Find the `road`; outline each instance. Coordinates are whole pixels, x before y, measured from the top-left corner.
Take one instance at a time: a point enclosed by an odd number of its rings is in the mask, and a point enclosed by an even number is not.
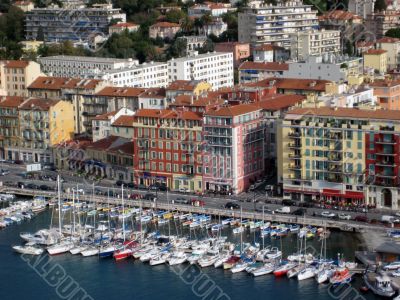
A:
[[[264,209],[266,213],[270,213],[275,210],[282,207],[282,199],[265,195],[264,185],[255,191],[233,196],[213,196],[202,196],[172,192],[151,191],[150,193],[157,194],[157,201],[163,203],[171,203],[173,199],[181,198],[199,200],[204,201],[206,207],[211,208],[223,208],[227,202],[234,202],[239,204],[244,211],[252,212],[256,211],[260,212]],[[59,174],[63,178],[62,189],[66,191],[76,188],[84,190],[81,197],[89,199],[92,194],[113,194],[118,197],[121,193],[121,187],[117,187],[113,181],[103,179],[99,182],[95,182],[71,173],[67,171],[60,171],[60,172],[44,170],[41,174],[55,177]],[[36,185],[48,185],[52,190],[56,190],[56,181],[49,181],[24,179],[23,175],[25,172],[25,166],[21,165],[7,164],[1,164],[0,169],[7,169],[11,173],[5,176],[0,176],[0,180],[5,185],[15,185],[19,182],[26,184],[32,183]],[[370,211],[368,212],[355,212],[332,210],[328,210],[336,214],[343,213],[350,215],[354,220],[354,217],[362,215],[367,217],[370,220],[381,220],[382,214],[391,214],[387,212]],[[326,209],[316,208],[304,208],[306,216],[321,216],[321,212],[326,211]],[[126,195],[137,194],[144,195],[150,191],[147,190],[125,189]],[[291,211],[297,210],[300,207],[292,206]]]

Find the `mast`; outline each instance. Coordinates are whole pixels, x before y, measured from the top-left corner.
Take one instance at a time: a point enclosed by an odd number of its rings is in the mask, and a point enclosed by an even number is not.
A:
[[[74,189],[72,189],[72,193],[73,207],[73,232],[75,235],[75,194]]]
[[[125,210],[124,207],[124,186],[122,183],[121,187],[122,193],[122,219],[123,235],[123,239],[125,243],[125,225],[124,210]]]
[[[61,236],[61,226],[62,228],[61,221],[61,199],[60,182],[60,175],[57,175],[57,179],[58,195],[58,196],[59,214],[58,212],[59,220],[59,232]]]
[[[242,215],[242,208],[241,206],[240,217],[240,226],[241,242],[241,251],[240,251],[242,255],[243,247],[243,240],[242,236],[243,234]]]

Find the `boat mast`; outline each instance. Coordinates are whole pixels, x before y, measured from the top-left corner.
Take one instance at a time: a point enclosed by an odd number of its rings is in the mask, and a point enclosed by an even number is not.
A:
[[[73,234],[75,234],[75,193],[73,187],[72,189],[72,193],[73,209],[73,213],[72,211],[73,215]]]
[[[60,181],[60,175],[57,175],[57,179],[58,195],[58,199],[59,211],[58,216],[59,214],[59,232],[61,236],[61,226],[62,228],[61,223],[61,198]]]
[[[122,193],[122,197],[121,195],[122,199],[122,223],[123,231],[122,229],[123,235],[123,240],[125,243],[125,220],[124,215],[125,211],[124,206],[124,187],[122,183],[121,187]]]

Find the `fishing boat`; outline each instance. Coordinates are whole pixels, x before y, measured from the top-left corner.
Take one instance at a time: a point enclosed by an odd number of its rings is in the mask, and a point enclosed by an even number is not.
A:
[[[349,271],[348,268],[344,267],[339,267],[335,272],[333,276],[329,280],[331,284],[335,285],[347,283],[351,282],[352,278],[352,276]]]
[[[275,277],[280,277],[286,275],[288,271],[296,267],[297,265],[297,263],[289,262],[275,269],[273,273],[274,273]]]
[[[392,285],[391,279],[385,274],[380,275],[372,272],[367,272],[363,277],[366,285],[373,293],[379,296],[384,297],[392,297],[395,293],[395,291]]]
[[[314,277],[317,271],[317,269],[313,266],[309,266],[300,271],[297,275],[298,282],[299,281],[300,281],[308,279]]]
[[[36,255],[41,255],[44,251],[44,250],[34,243],[28,243],[22,246],[18,245],[12,247],[14,251],[21,254]]]

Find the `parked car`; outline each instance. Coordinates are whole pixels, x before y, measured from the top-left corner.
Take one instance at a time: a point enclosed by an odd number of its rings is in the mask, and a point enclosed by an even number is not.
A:
[[[172,199],[173,203],[180,204],[189,204],[190,202],[190,200],[183,198],[178,198],[173,200]]]
[[[125,187],[126,183],[125,185],[124,181],[120,180],[117,180],[115,184],[116,186],[121,187],[123,184]]]
[[[257,188],[256,187],[253,183],[251,186],[250,184],[249,191],[253,191]]]
[[[269,192],[273,191],[273,185],[266,185],[265,187],[265,191]]]
[[[334,213],[327,211],[323,211],[321,214],[322,217],[333,218],[336,216]]]
[[[291,211],[290,207],[286,206],[279,208],[275,210],[276,213],[289,214]]]
[[[40,185],[39,188],[40,190],[45,191],[51,190],[51,188],[49,186],[45,185]]]
[[[178,191],[182,193],[186,193],[189,191],[185,188],[179,188],[179,190]]]
[[[295,206],[296,204],[296,202],[292,200],[282,200],[282,204],[285,206]]]
[[[145,200],[149,200],[153,201],[156,200],[156,196],[155,195],[151,193],[146,193],[148,194],[145,194],[144,198]]]
[[[338,215],[338,218],[342,220],[349,220],[351,219],[351,215],[342,213]]]
[[[129,182],[129,184],[128,182],[126,186],[129,188],[134,189],[137,187],[136,184],[132,183],[134,182]]]
[[[355,217],[354,220],[360,222],[368,222],[368,218],[367,217],[362,215],[359,215]]]
[[[38,189],[39,188],[36,184],[30,183],[29,182],[26,186],[26,188],[31,189]]]
[[[3,169],[1,170],[0,171],[0,176],[4,176],[10,174],[10,171],[8,170]]]
[[[228,209],[240,209],[240,205],[236,203],[231,202],[227,202],[224,207]]]
[[[155,184],[153,184],[149,186],[149,190],[151,190],[155,191],[159,190],[159,186]]]
[[[300,208],[292,212],[293,215],[299,216],[303,216],[305,214],[306,210],[304,208]]]

